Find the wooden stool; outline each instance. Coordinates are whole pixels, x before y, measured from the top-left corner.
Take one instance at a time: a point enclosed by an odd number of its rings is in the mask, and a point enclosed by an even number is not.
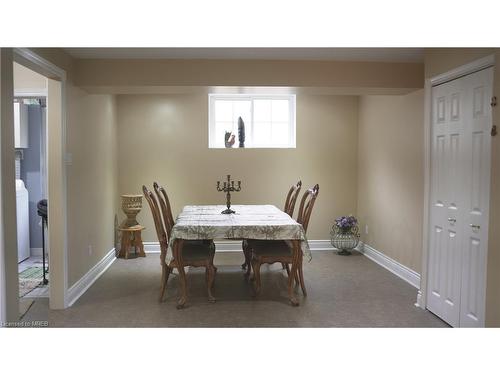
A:
[[[144,247],[142,242],[141,231],[146,228],[140,225],[130,227],[126,228],[118,228],[118,230],[122,232],[121,242],[121,246],[120,251],[118,257],[128,259],[129,249],[134,246],[135,254],[139,257],[145,257]],[[137,248],[139,248],[139,253],[137,253]]]

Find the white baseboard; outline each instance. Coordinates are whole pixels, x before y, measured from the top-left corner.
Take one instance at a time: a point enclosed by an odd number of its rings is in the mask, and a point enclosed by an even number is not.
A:
[[[111,265],[116,259],[115,249],[113,248],[95,265],[79,280],[73,285],[69,288],[67,293],[68,307],[72,306],[85,292]]]
[[[423,299],[422,291],[419,289],[417,293],[417,299],[415,305],[415,306],[425,310],[427,308],[424,306]]]
[[[408,283],[416,288],[420,288],[420,274],[403,265],[368,245],[364,243],[359,246],[360,251],[367,257],[376,263],[385,268]]]
[[[30,248],[30,256],[34,256],[41,257],[42,255],[42,248]]]
[[[311,252],[312,251],[330,251],[337,250],[332,245],[330,240],[310,240],[308,241]]]
[[[224,241],[215,241],[216,252],[237,252],[242,251],[242,241],[228,240]],[[335,248],[331,245],[330,240],[310,240],[308,241],[311,251],[320,251],[335,250]],[[143,244],[146,253],[160,253],[160,247],[158,242],[144,242]]]
[[[144,248],[145,253],[160,253],[160,249],[159,242],[143,242]]]

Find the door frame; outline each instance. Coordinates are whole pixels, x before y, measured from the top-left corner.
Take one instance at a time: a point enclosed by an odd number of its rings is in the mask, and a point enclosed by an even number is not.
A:
[[[430,206],[431,162],[431,147],[432,113],[432,88],[439,85],[462,77],[490,67],[495,67],[495,55],[489,55],[485,57],[464,65],[462,65],[447,72],[425,79],[424,90],[424,185],[423,230],[422,253],[422,268],[420,282],[420,288],[417,294],[417,300],[415,305],[423,309],[427,309],[427,283],[428,273],[430,230],[429,226],[430,220]]]
[[[47,131],[46,138],[47,144],[55,145],[60,156],[55,159],[49,157],[49,150],[47,146],[47,182],[53,181],[52,189],[50,182],[47,189],[47,197],[57,196],[58,199],[49,199],[49,211],[58,212],[62,217],[57,221],[62,225],[58,231],[48,231],[47,242],[49,249],[51,244],[56,244],[49,259],[49,265],[51,273],[49,303],[51,309],[63,309],[68,307],[67,295],[68,291],[68,252],[67,245],[68,241],[67,234],[67,185],[65,157],[66,153],[66,100],[67,78],[66,71],[38,55],[27,48],[13,48],[13,61],[18,63],[44,76],[49,80],[59,81],[61,90],[60,95],[60,128],[55,131],[56,136],[50,136],[50,126],[48,121],[46,127]],[[47,88],[47,106],[51,105]]]

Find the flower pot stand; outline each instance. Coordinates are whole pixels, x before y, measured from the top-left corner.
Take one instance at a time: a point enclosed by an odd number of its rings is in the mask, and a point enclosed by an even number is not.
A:
[[[121,244],[120,251],[118,257],[128,259],[129,253],[130,248],[134,247],[135,253],[137,257],[146,257],[142,240],[141,231],[146,228],[140,225],[135,225],[135,226],[124,228],[118,228],[118,230],[122,232],[121,240]]]
[[[334,248],[338,249],[337,255],[347,256],[352,254],[352,250],[356,248],[359,242],[359,231],[357,226],[353,227],[349,230],[339,230],[339,228],[333,225],[331,232],[331,243]]]
[[[338,250],[337,255],[346,256],[352,255],[352,254],[351,250],[353,249],[349,250],[345,249],[341,249],[341,251],[339,248],[339,252]]]

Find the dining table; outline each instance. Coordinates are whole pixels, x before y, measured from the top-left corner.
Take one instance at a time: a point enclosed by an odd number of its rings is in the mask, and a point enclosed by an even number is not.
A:
[[[312,257],[304,229],[299,223],[274,205],[232,205],[231,208],[236,212],[229,214],[220,213],[227,207],[223,205],[186,205],[178,216],[172,229],[166,256],[167,262],[174,258],[182,261],[183,240],[242,240],[246,239],[265,240],[282,240],[289,241],[293,252],[291,270],[288,280],[288,296],[292,306],[298,306],[299,303],[295,295],[293,286],[294,276],[300,263],[304,257],[310,261]],[[180,296],[176,306],[182,307],[187,303],[186,275],[181,262],[178,269],[181,287]]]

